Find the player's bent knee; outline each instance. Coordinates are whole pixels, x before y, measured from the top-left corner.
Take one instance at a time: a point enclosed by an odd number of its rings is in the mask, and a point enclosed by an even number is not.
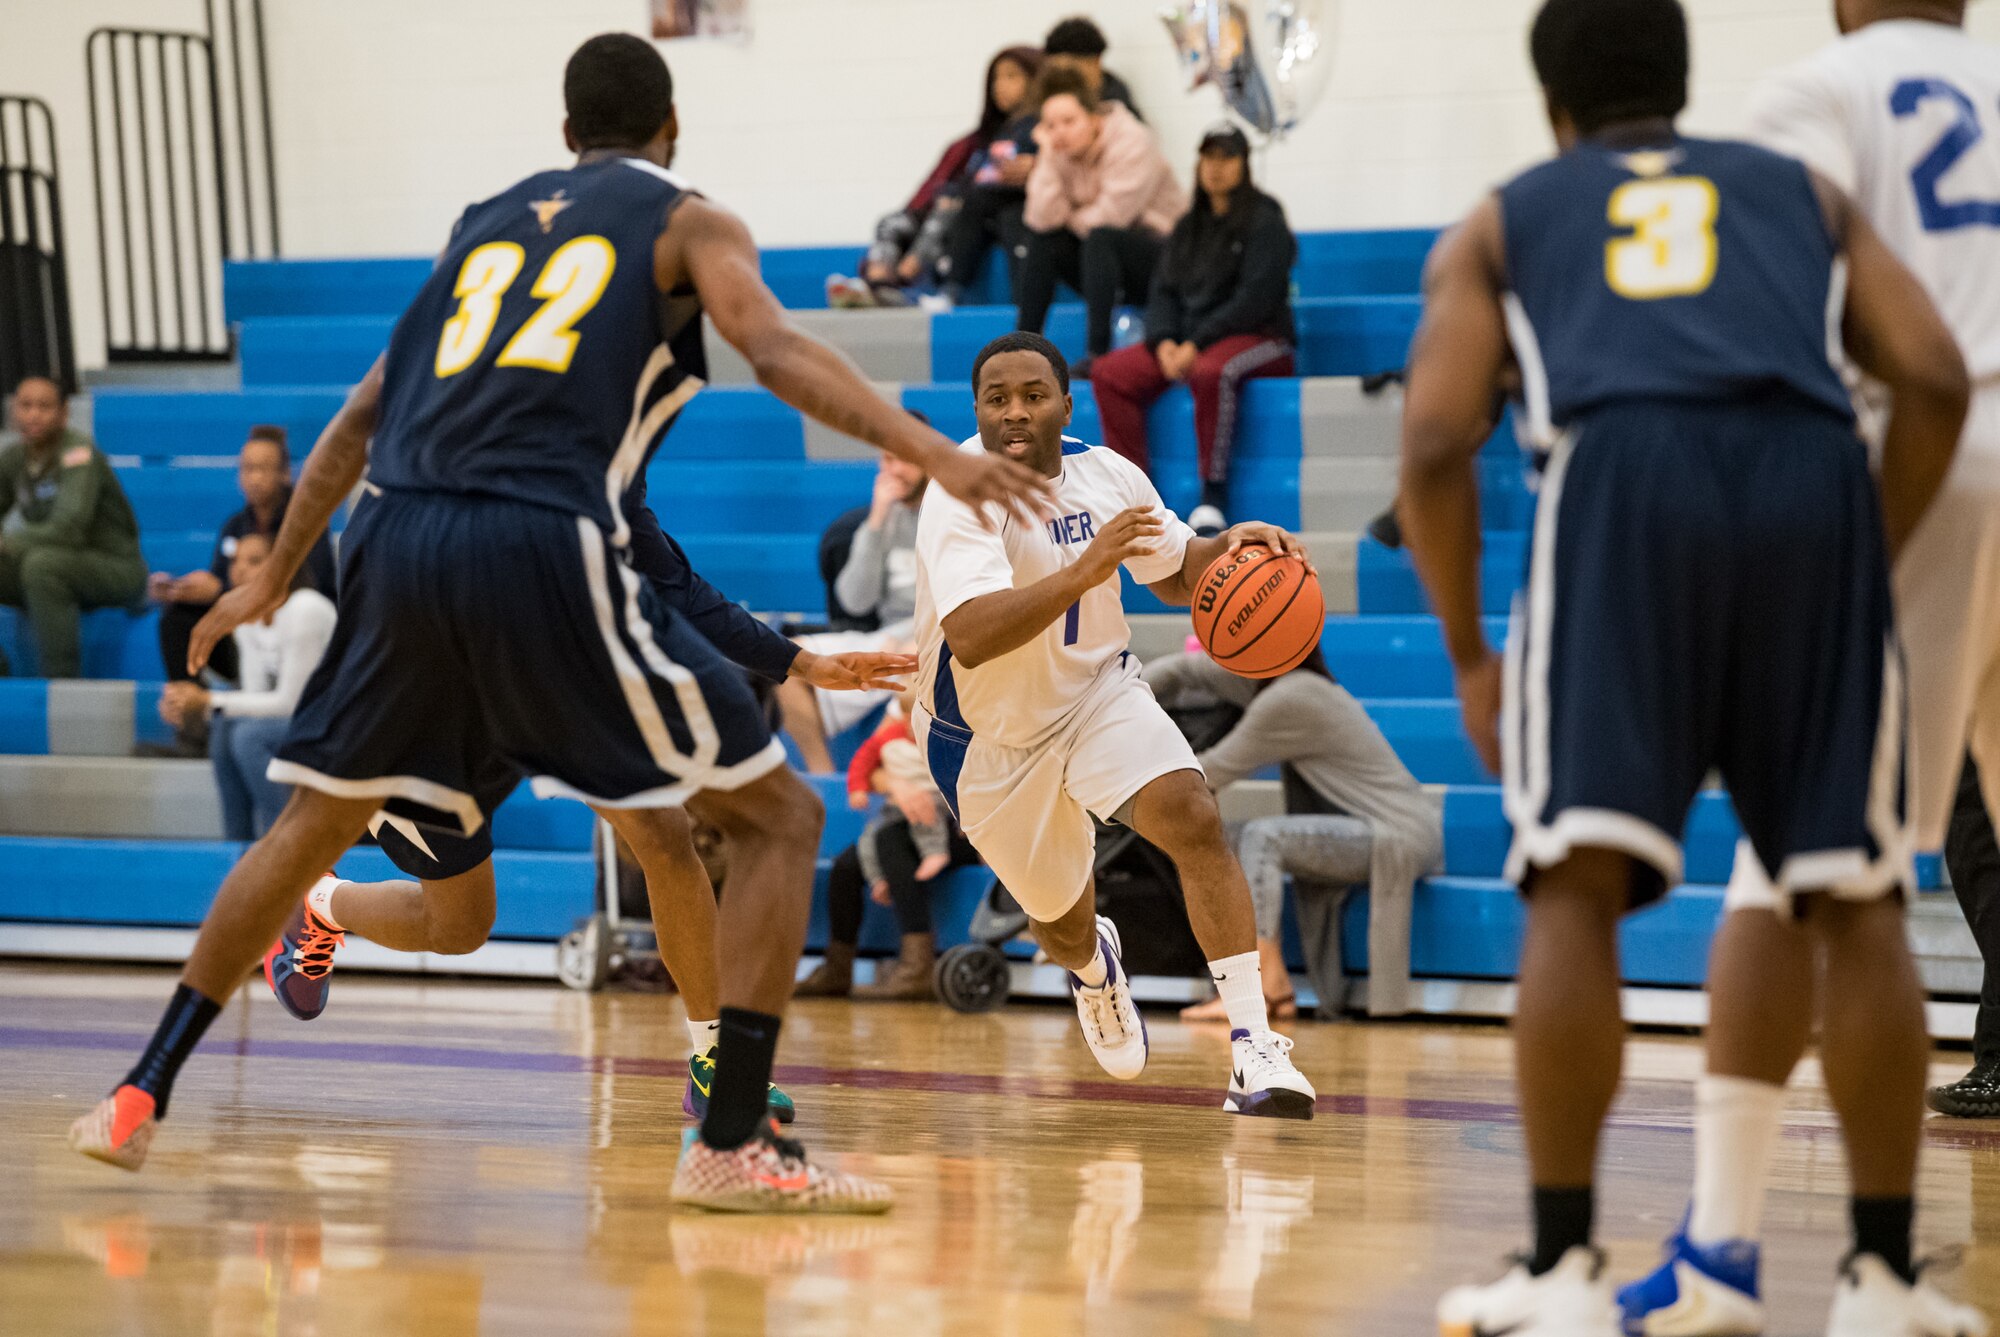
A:
[[[1155,781],[1142,792],[1135,806],[1135,818],[1157,834],[1147,837],[1167,849],[1194,849],[1227,844],[1218,802],[1195,772],[1180,771]]]

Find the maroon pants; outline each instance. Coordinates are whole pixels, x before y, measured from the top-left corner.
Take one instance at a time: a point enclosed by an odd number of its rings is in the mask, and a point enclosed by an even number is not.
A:
[[[1242,382],[1256,376],[1290,376],[1294,369],[1293,348],[1284,341],[1251,335],[1228,337],[1202,349],[1184,378],[1193,396],[1202,482],[1220,484],[1227,480]],[[1098,357],[1092,361],[1091,380],[1099,408],[1106,445],[1140,466],[1149,469],[1146,423],[1146,409],[1170,388],[1151,346],[1139,343]]]

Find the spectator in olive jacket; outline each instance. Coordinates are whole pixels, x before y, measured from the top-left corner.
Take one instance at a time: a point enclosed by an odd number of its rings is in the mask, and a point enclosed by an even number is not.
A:
[[[80,616],[85,609],[135,606],[144,595],[147,573],[140,553],[135,515],[106,457],[89,438],[67,427],[67,405],[58,385],[44,377],[29,377],[16,386],[11,413],[17,437],[0,443],[0,602],[24,609],[33,630],[45,677],[77,677],[81,673]],[[8,670],[0,656],[0,673]]]

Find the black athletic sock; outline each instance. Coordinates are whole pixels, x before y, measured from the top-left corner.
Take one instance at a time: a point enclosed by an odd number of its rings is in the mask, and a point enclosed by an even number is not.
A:
[[[708,1108],[702,1124],[702,1140],[710,1147],[724,1151],[737,1148],[754,1136],[768,1117],[770,1080],[781,1022],[780,1017],[724,1006],[720,1011],[716,1065]]]
[[[1912,1263],[1912,1245],[1914,1206],[1912,1196],[1866,1198],[1854,1197],[1851,1206],[1856,1254],[1876,1254],[1894,1272],[1906,1282],[1913,1284],[1916,1279]]]
[[[155,1103],[154,1117],[164,1119],[176,1075],[221,1009],[221,1005],[182,983],[177,988],[155,1032],[135,1067],[126,1076],[123,1084],[135,1086],[153,1096]]]
[[[1533,1194],[1535,1249],[1528,1263],[1530,1274],[1539,1276],[1553,1270],[1571,1248],[1590,1246],[1594,1220],[1594,1189],[1590,1187],[1574,1188],[1550,1188],[1534,1187]]]
[[[1227,513],[1228,487],[1226,481],[1204,481],[1202,489],[1201,505],[1210,506]]]

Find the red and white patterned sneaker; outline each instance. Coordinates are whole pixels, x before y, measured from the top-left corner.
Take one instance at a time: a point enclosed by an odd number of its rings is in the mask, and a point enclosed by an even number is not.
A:
[[[730,1152],[717,1150],[702,1142],[699,1128],[687,1129],[671,1193],[674,1203],[716,1212],[780,1214],[876,1214],[888,1211],[894,1198],[888,1186],[853,1175],[828,1171],[808,1163],[803,1146],[779,1136],[774,1120],[757,1136]]]
[[[121,1085],[90,1112],[76,1120],[68,1132],[70,1147],[86,1156],[128,1171],[137,1171],[144,1162],[157,1127],[154,1096],[133,1086]]]

